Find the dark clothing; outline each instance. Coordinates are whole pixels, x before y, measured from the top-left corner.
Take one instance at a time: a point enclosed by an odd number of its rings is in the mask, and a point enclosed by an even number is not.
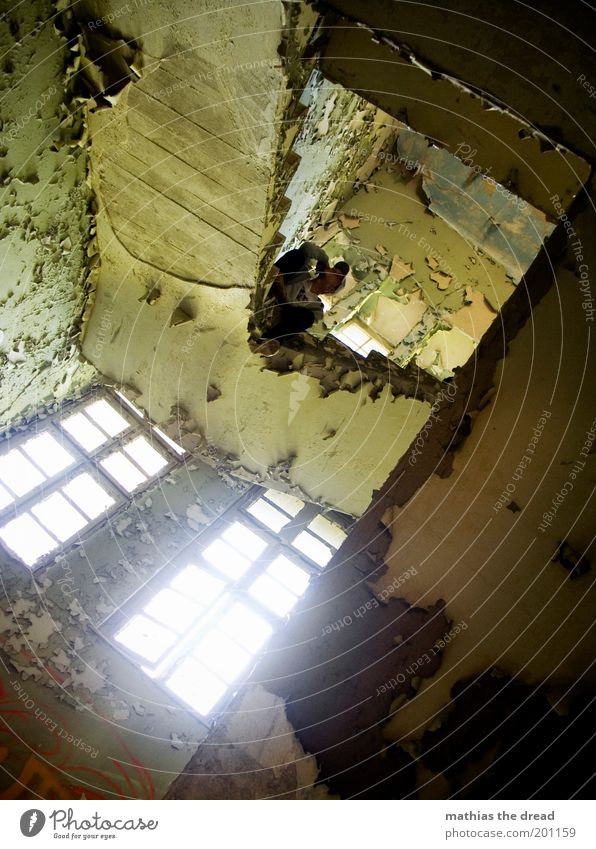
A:
[[[298,300],[298,296],[305,283],[309,281],[309,266],[314,259],[328,267],[328,256],[320,247],[311,242],[304,242],[299,249],[294,249],[282,255],[274,264],[283,276],[288,302],[294,302]]]
[[[282,275],[286,300],[281,300],[281,296],[277,295],[277,323],[262,335],[265,339],[275,339],[305,332],[323,313],[323,304],[317,297],[310,293],[308,285],[310,283],[309,266],[315,260],[326,267],[328,266],[328,256],[318,245],[305,241],[300,248],[292,250],[282,255],[274,264]]]
[[[295,305],[283,304],[278,307],[280,311],[279,319],[275,325],[263,334],[263,338],[270,339],[279,339],[291,335],[303,332],[310,328],[315,321],[317,315],[310,309]]]

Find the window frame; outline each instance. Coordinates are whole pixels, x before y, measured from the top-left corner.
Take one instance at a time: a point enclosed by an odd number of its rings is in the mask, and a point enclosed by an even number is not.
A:
[[[164,692],[168,698],[190,712],[204,725],[210,726],[232,700],[248,678],[277,631],[294,612],[294,607],[284,615],[278,615],[249,593],[249,588],[259,576],[265,574],[272,562],[281,554],[309,575],[309,583],[297,598],[296,605],[303,599],[312,585],[312,580],[323,574],[325,568],[291,545],[290,539],[306,529],[313,519],[323,514],[319,505],[300,499],[304,505],[278,534],[248,512],[250,506],[265,496],[269,489],[255,484],[208,526],[183,546],[181,550],[111,612],[92,627],[96,634]],[[236,603],[242,603],[273,628],[271,634],[253,654],[246,668],[233,683],[228,684],[225,692],[207,714],[203,714],[168,686],[167,681],[185,658],[193,657],[193,645],[198,644]],[[148,616],[163,627],[168,627],[144,611],[146,605],[162,591],[170,586],[172,581],[187,568],[193,565],[226,581],[219,597],[204,610],[199,616],[153,664],[116,639],[120,630],[137,615]],[[221,538],[226,529],[238,521],[249,530],[255,532],[268,543],[240,578],[227,577],[202,554],[212,543]],[[340,527],[346,535],[349,517],[336,511],[325,510],[324,515]],[[309,529],[311,533],[331,549],[331,560],[338,550]]]
[[[382,337],[375,332],[356,315],[352,315],[351,317],[337,324],[329,331],[330,335],[352,351],[365,359],[374,351],[387,358],[388,358],[393,349],[388,343],[381,341]],[[347,342],[345,337],[349,337],[349,331],[352,326],[369,337],[356,348]],[[371,344],[374,343],[365,354],[362,349]]]
[[[36,505],[58,493],[86,519],[86,514],[67,493],[61,490],[85,471],[114,501],[94,519],[89,519],[85,526],[62,541],[33,514],[34,518],[48,536],[57,540],[57,545],[39,558],[30,566],[0,538],[0,554],[12,563],[32,574],[48,567],[57,556],[69,553],[75,546],[83,543],[101,524],[122,512],[142,493],[156,484],[184,461],[188,454],[184,449],[174,450],[175,443],[171,441],[117,389],[104,385],[90,388],[79,398],[66,401],[58,411],[43,417],[37,416],[19,433],[5,435],[0,443],[0,458],[34,438],[48,432],[75,460],[68,467],[50,476],[41,467],[26,451],[22,452],[26,458],[43,476],[43,481],[21,496],[14,495],[13,500],[0,510],[0,526],[27,513]],[[144,436],[152,446],[155,441],[167,464],[157,473],[151,476],[126,454],[131,463],[139,467],[147,479],[130,492],[101,464],[101,460],[120,449],[139,436]],[[107,437],[107,441],[87,452],[61,423],[65,419],[99,400],[106,400],[128,423],[127,429],[112,437],[100,425],[96,425]],[[12,493],[8,485],[0,480],[2,487]]]

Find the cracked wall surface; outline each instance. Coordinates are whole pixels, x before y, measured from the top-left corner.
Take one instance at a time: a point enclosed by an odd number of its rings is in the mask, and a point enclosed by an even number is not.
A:
[[[64,37],[53,27],[51,2],[36,2],[9,9],[0,22],[0,39],[4,74],[0,86],[0,169],[3,202],[0,217],[0,429],[37,409],[43,403],[58,401],[89,383],[96,372],[79,355],[80,322],[87,295],[86,251],[90,225],[83,117],[69,87],[67,71],[70,56]]]
[[[581,552],[591,550],[591,506],[593,502],[594,461],[593,444],[594,412],[587,369],[594,369],[594,356],[587,346],[587,327],[580,327],[581,313],[570,273],[558,266],[558,290],[553,289],[535,309],[533,325],[526,326],[512,344],[510,354],[500,364],[495,393],[490,404],[477,414],[470,438],[456,454],[452,476],[443,480],[434,475],[404,507],[395,507],[385,518],[393,526],[394,538],[390,552],[395,573],[414,562],[420,572],[408,587],[417,603],[425,603],[429,585],[445,599],[455,621],[466,620],[470,627],[448,648],[441,678],[421,691],[415,711],[403,708],[393,719],[390,735],[407,736],[415,726],[417,736],[440,708],[455,681],[495,665],[533,685],[548,679],[553,684],[580,679],[595,684],[590,667],[594,644],[594,584],[589,574],[573,582],[563,567],[551,561],[559,540],[568,534]],[[550,520],[542,517],[573,472],[569,494]],[[564,356],[558,376],[553,370],[549,350],[564,344]],[[565,325],[578,327],[572,338],[560,339],[560,317]],[[569,427],[569,409],[573,409],[573,425]]]
[[[129,386],[154,421],[167,422],[174,409],[183,408],[200,445],[212,447],[224,461],[239,465],[259,478],[274,478],[288,468],[287,484],[353,515],[360,513],[425,420],[429,405],[384,392],[375,405],[369,395],[370,385],[325,398],[316,379],[299,374],[275,375],[248,347],[249,296],[257,281],[257,262],[262,259],[256,235],[261,227],[276,229],[272,206],[278,186],[269,186],[281,159],[286,162],[293,136],[282,135],[280,152],[277,140],[278,126],[293,119],[300,91],[288,102],[287,84],[294,72],[291,58],[283,64],[276,49],[285,40],[280,7],[269,6],[267,39],[243,6],[230,4],[225,13],[210,15],[210,38],[202,32],[200,14],[187,25],[196,28],[192,51],[170,22],[143,38],[135,17],[119,17],[119,29],[143,44],[142,78],[123,89],[113,109],[90,110],[91,176],[98,195],[97,238],[101,255],[94,306],[88,322],[83,353],[110,380]],[[227,36],[230,15],[243,36],[232,43]],[[253,233],[242,249],[238,247],[238,225]],[[199,237],[209,219],[212,236]],[[170,44],[166,52],[157,33]],[[280,125],[271,122],[281,109]],[[344,101],[359,100],[345,92]],[[207,79],[195,77],[207,68]]]
[[[309,81],[302,99],[310,106],[301,131],[292,148],[294,153],[301,158],[286,194],[292,202],[282,226],[282,231],[286,238],[286,247],[298,243],[318,225],[325,225],[334,217],[337,206],[341,204],[353,189],[366,181],[394,137],[398,123],[384,112],[341,86],[334,84],[315,71]]]
[[[461,141],[470,146],[466,154],[476,151],[484,168],[491,167],[494,178],[505,184],[512,169],[518,171],[522,197],[543,210],[551,191],[558,192],[558,180],[565,171],[582,179],[586,172],[573,154],[593,158],[593,117],[586,113],[586,96],[577,76],[594,77],[595,62],[578,28],[578,7],[547,0],[541,7],[542,18],[536,20],[532,9],[509,2],[493,5],[467,0],[455,3],[448,0],[425,6],[423,19],[415,6],[397,7],[388,0],[371,5],[361,0],[333,0],[324,6],[341,16],[330,33],[323,69],[331,78],[363,94],[392,114],[405,109],[411,126],[435,138],[443,138],[457,147]],[[377,80],[380,68],[391,85],[379,89]],[[454,125],[445,120],[448,115],[462,116]],[[559,144],[568,151],[560,156],[552,147]],[[475,104],[460,93],[474,93]],[[417,115],[426,123],[419,127]]]

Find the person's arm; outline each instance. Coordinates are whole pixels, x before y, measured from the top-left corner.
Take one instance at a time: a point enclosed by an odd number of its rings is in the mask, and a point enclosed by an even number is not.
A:
[[[283,274],[280,271],[276,276],[270,288],[269,295],[274,297],[278,304],[287,303],[287,292],[285,287]]]
[[[304,242],[301,247],[301,249],[304,253],[307,260],[316,260],[317,264],[317,270],[319,271],[329,267],[329,258],[325,251],[319,246],[312,242]]]

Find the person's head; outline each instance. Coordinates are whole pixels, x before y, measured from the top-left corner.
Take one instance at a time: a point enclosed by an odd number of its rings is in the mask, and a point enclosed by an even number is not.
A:
[[[334,295],[343,285],[350,267],[347,262],[336,262],[333,268],[329,268],[324,271],[319,272],[311,284],[310,289],[316,295]]]
[[[346,275],[349,271],[349,265],[342,261],[337,263],[332,267],[320,273],[311,284],[311,290],[316,294],[325,294],[330,295],[335,294],[344,283]]]
[[[336,282],[335,288],[332,293],[336,292],[344,285],[346,277],[351,267],[345,261],[341,261],[334,264],[334,265],[330,270],[332,277],[330,278]]]

